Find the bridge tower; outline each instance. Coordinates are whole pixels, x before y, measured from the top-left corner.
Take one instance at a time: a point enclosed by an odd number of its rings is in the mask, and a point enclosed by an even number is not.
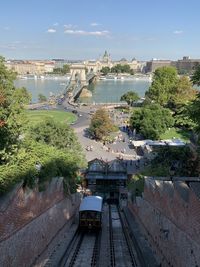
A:
[[[86,76],[85,65],[81,64],[74,64],[70,66],[71,79],[71,83],[74,84],[78,82],[82,85],[86,85]]]

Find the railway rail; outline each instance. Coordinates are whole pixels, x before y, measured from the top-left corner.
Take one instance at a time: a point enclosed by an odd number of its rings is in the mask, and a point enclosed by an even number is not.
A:
[[[138,267],[145,266],[138,258],[138,247],[136,250],[137,243],[133,243],[131,236],[132,237],[131,233],[130,233],[128,224],[124,215],[119,209],[118,206],[114,205],[110,205],[109,208],[109,230],[110,238],[109,236],[110,244],[110,259],[111,267]]]
[[[92,231],[81,231],[77,229],[71,240],[68,241],[68,245],[63,247],[62,251],[58,257],[54,257],[54,260],[50,260],[46,266],[52,267],[56,266],[67,267],[79,267],[77,266],[86,267],[90,266],[93,267],[99,267],[103,266],[108,267],[146,267],[147,265],[136,239],[130,228],[124,212],[121,211],[117,205],[104,205],[102,227],[101,231],[96,232]]]
[[[99,257],[100,243],[101,233],[99,232],[94,232],[96,233],[90,232],[90,233],[77,230],[77,231],[65,251],[61,259],[60,258],[59,266],[64,267],[74,267],[78,266],[87,267],[89,266],[94,267],[98,267]],[[90,258],[90,263],[89,261]]]

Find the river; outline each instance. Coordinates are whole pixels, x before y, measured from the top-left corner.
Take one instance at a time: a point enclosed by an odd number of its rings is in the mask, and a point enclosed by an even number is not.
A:
[[[80,99],[81,102],[94,103],[115,103],[120,101],[120,97],[125,93],[129,91],[133,91],[137,92],[140,97],[144,96],[145,92],[150,86],[150,81],[143,79],[135,79],[131,80],[101,80],[94,84],[90,84],[88,89],[92,92],[92,98],[86,99]],[[68,82],[65,78],[57,80],[49,79],[19,79],[15,81],[16,87],[25,87],[32,95],[32,103],[36,103],[38,98],[38,94],[42,94],[48,97],[52,94],[58,94],[63,93],[65,89]]]

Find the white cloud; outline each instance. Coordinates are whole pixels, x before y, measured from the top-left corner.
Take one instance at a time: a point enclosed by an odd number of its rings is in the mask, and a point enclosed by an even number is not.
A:
[[[57,22],[52,25],[54,26],[58,26],[60,24]]]
[[[109,31],[106,30],[102,31],[92,31],[76,30],[67,29],[63,32],[66,34],[81,35],[87,36],[91,35],[92,36],[108,36],[109,32]]]
[[[51,28],[50,28],[46,31],[49,33],[55,33],[57,31],[55,29]]]
[[[182,34],[184,32],[181,30],[176,30],[172,33],[177,34]]]
[[[66,29],[70,29],[74,27],[72,24],[65,24],[64,27]]]
[[[97,26],[101,25],[101,24],[94,22],[90,24],[90,25],[94,27]]]

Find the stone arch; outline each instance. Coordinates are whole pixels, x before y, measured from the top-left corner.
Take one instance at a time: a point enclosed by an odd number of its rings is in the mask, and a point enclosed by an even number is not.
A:
[[[71,75],[71,82],[74,83],[72,82],[76,83],[78,80],[81,84],[85,84],[86,82],[86,75],[85,66],[83,65],[71,65],[70,69]]]

